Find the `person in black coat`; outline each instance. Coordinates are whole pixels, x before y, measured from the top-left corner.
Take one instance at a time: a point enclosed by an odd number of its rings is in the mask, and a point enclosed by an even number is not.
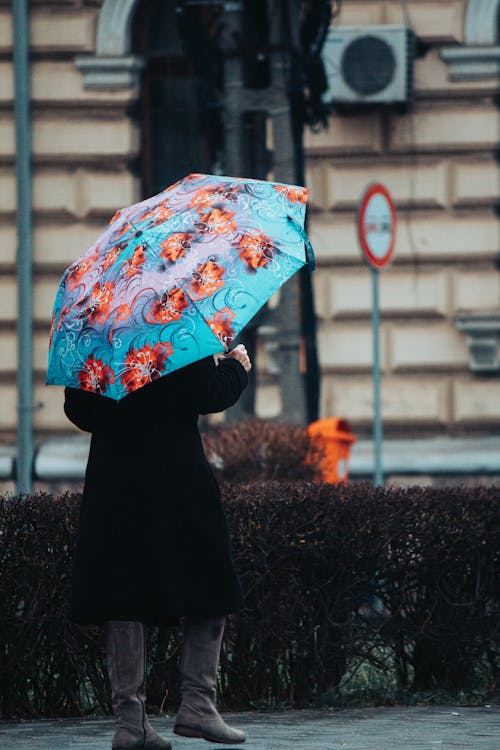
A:
[[[64,412],[78,428],[92,433],[74,559],[70,616],[76,623],[105,624],[106,652],[116,726],[112,750],[167,750],[171,745],[151,728],[144,711],[144,624],[174,624],[185,617],[185,630],[181,671],[182,699],[173,731],[182,736],[201,737],[212,742],[244,742],[245,734],[226,725],[215,708],[215,682],[226,615],[239,610],[244,600],[233,562],[228,528],[215,477],[206,458],[197,424],[199,415],[222,411],[235,403],[246,386],[251,363],[242,344],[216,362],[211,356],[153,381],[118,402],[92,392],[66,387]]]

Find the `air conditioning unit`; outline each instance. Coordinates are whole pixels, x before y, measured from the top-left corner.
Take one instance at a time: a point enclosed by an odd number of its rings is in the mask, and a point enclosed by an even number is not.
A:
[[[331,27],[323,48],[322,56],[328,83],[328,89],[323,96],[323,100],[334,105],[341,104],[357,105],[362,104],[396,104],[406,103],[412,98],[413,82],[414,34],[407,26],[380,26],[352,27]]]

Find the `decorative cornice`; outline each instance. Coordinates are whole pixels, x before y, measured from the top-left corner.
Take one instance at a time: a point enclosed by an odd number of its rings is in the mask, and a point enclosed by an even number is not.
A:
[[[500,372],[500,313],[492,313],[490,314],[461,314],[456,317],[454,322],[457,329],[467,334],[467,341],[469,349],[469,367],[472,372],[487,373]]]
[[[105,0],[99,15],[97,30],[96,51],[96,56],[115,57],[128,56],[131,46],[130,31],[138,0]]]
[[[132,88],[138,86],[140,73],[144,65],[143,59],[137,56],[117,57],[86,57],[80,56],[75,59],[75,65],[84,74],[84,84],[86,89],[119,89]]]
[[[490,46],[462,46],[445,47],[440,50],[440,56],[448,65],[450,70],[449,75],[450,79],[455,81],[464,80],[488,80],[500,78],[500,45]]]
[[[139,75],[144,63],[141,58],[130,54],[131,44],[131,27],[138,0],[105,0],[99,14],[96,41],[96,54],[92,57],[79,56],[75,60],[75,65],[83,73],[85,88],[97,90],[110,89],[124,89],[136,87],[139,82]]]
[[[441,57],[448,65],[450,70],[449,79],[456,81],[472,81],[500,79],[500,36],[499,32],[500,0],[468,0],[464,26],[464,46],[444,47],[440,52]]]
[[[464,28],[464,37],[466,45],[496,45],[499,40],[498,24],[500,12],[500,0],[469,0],[466,12]]]

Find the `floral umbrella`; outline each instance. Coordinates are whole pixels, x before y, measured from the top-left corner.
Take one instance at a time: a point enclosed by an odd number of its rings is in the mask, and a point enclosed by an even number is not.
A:
[[[278,288],[308,261],[313,268],[313,253],[303,229],[307,192],[305,188],[261,181],[192,173],[156,196],[117,212],[95,244],[64,272],[56,297],[51,328],[47,383],[77,387],[118,400],[155,379],[206,356],[228,349],[239,332]]]

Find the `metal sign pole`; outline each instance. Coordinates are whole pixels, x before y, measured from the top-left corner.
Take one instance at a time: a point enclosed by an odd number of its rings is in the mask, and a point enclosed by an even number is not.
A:
[[[374,451],[374,486],[377,487],[383,486],[383,479],[382,458],[381,454],[383,437],[382,430],[381,405],[381,382],[380,367],[379,344],[379,272],[377,268],[372,267],[371,271],[372,281],[372,326],[373,348],[373,394],[374,416],[373,429]]]
[[[380,183],[372,183],[366,189],[361,200],[357,219],[359,239],[363,255],[371,270],[372,284],[372,328],[373,350],[373,405],[374,487],[383,487],[382,450],[381,384],[379,345],[379,272],[388,266],[393,255],[395,243],[396,213],[393,200],[387,188]]]

